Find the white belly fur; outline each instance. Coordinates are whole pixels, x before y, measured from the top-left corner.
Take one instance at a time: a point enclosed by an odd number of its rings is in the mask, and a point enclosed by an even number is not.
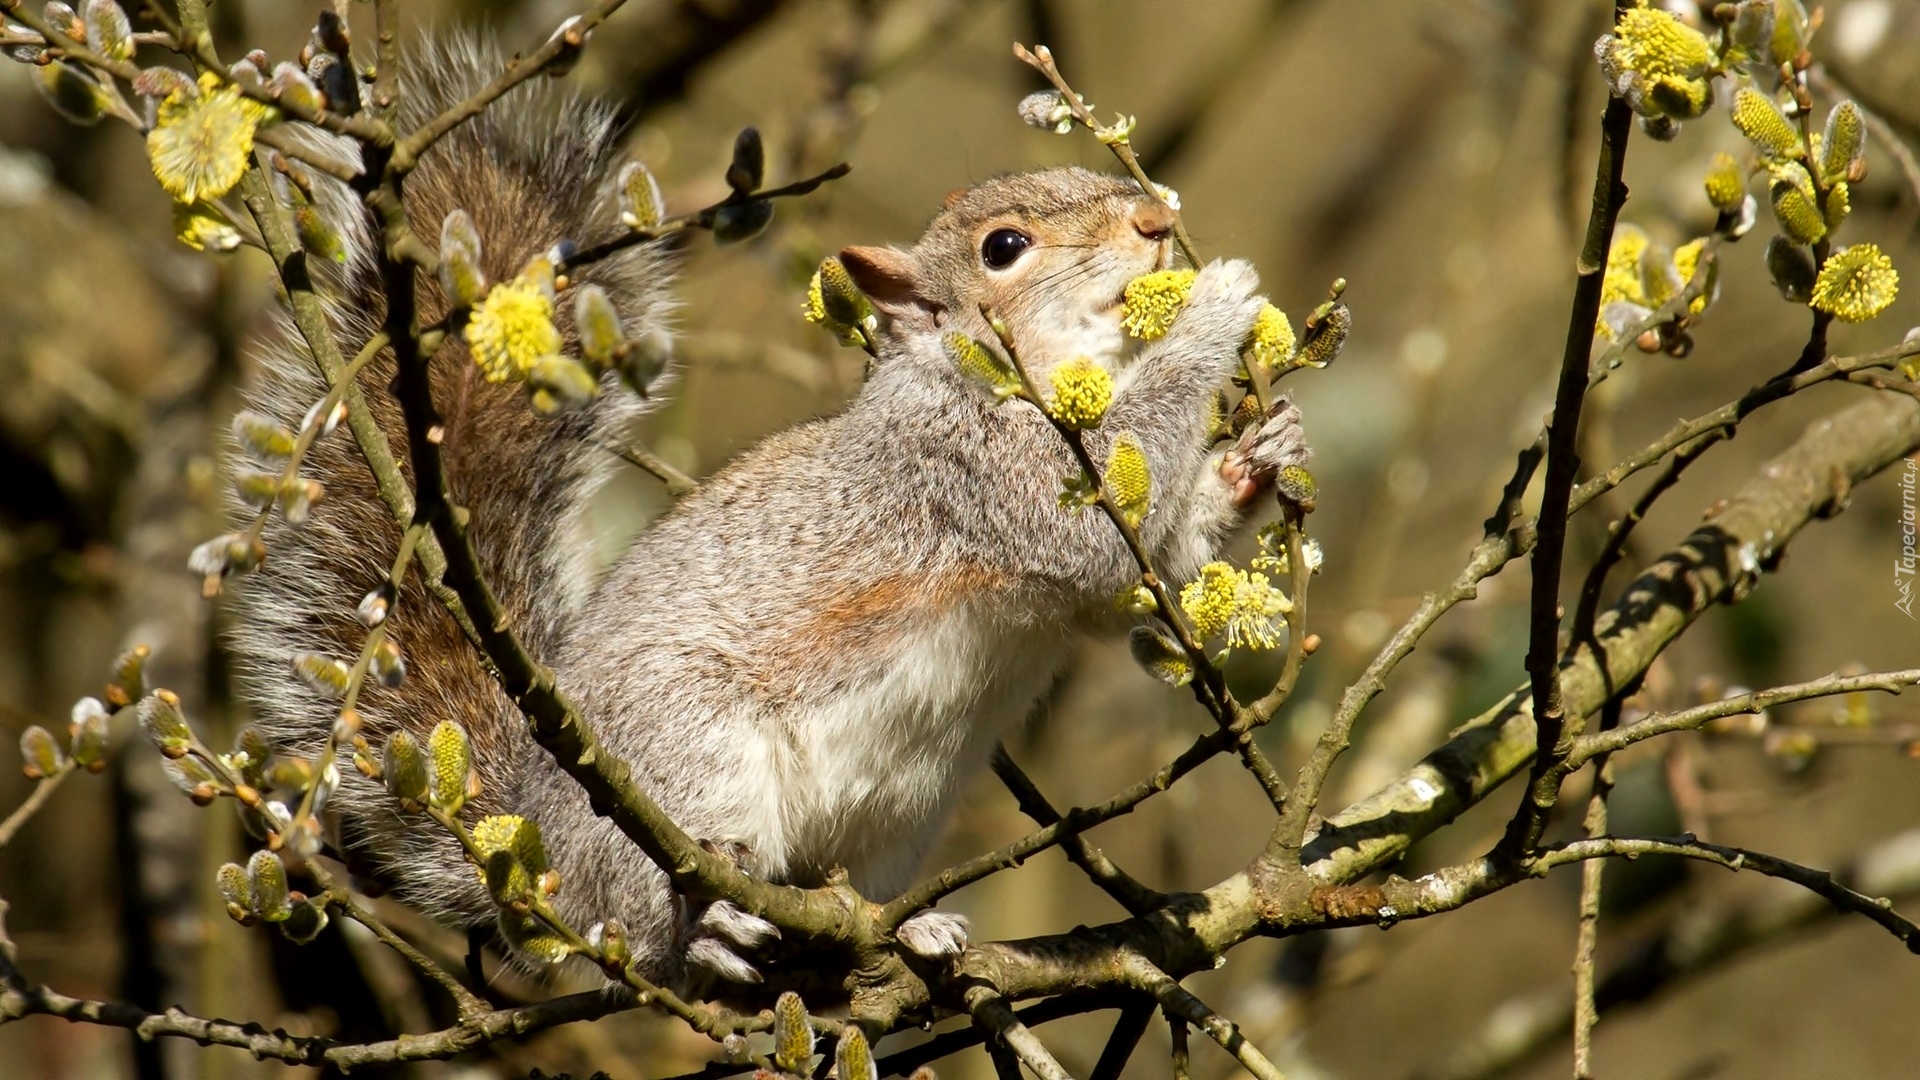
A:
[[[1023,720],[1069,655],[1064,631],[1011,633],[1008,627],[950,612],[898,646],[885,664],[829,701],[784,715],[758,729],[758,745],[750,749],[763,779],[748,803],[743,840],[753,852],[756,871],[770,877],[819,874],[835,865],[849,868],[858,884],[867,865],[897,857],[898,848],[923,836],[942,814],[961,780],[981,766],[1001,732]]]

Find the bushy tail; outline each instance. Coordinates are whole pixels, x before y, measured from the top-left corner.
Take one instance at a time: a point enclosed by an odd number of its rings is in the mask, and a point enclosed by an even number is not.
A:
[[[472,512],[472,532],[485,572],[517,631],[536,656],[551,657],[587,585],[577,512],[613,459],[603,444],[616,442],[640,403],[632,394],[611,386],[583,411],[545,419],[529,409],[524,385],[487,383],[455,334],[432,362],[435,402],[445,421],[444,457],[455,499]],[[302,473],[325,484],[326,494],[300,529],[276,520],[267,531],[268,559],[257,572],[236,582],[233,645],[243,692],[263,730],[279,750],[311,757],[321,749],[340,708],[295,677],[289,659],[313,651],[352,663],[367,639],[354,608],[388,573],[402,533],[353,436],[344,427],[311,447]],[[481,238],[488,281],[504,280],[563,237],[586,246],[621,230],[612,200],[612,112],[582,102],[549,79],[534,79],[449,135],[427,153],[407,183],[407,207],[416,233],[436,243],[444,216],[458,207],[470,215]],[[482,812],[500,812],[532,747],[516,710],[489,677],[459,626],[419,583],[418,562],[386,625],[407,660],[407,676],[397,689],[368,684],[359,705],[373,747],[398,727],[422,737],[440,720],[458,720],[470,731],[484,792],[475,805]],[[411,900],[455,922],[485,920],[492,908],[457,848],[421,817],[403,819],[382,787],[346,768],[334,797],[346,839]],[[337,185],[318,200],[346,242],[347,264],[329,292],[330,317],[344,356],[351,357],[378,330],[385,306],[374,262],[375,236],[351,195]],[[412,58],[403,79],[402,131],[469,95],[506,67],[499,50],[469,37],[436,43]],[[286,327],[282,344],[261,353],[249,405],[294,429],[327,389],[298,334]],[[664,254],[633,248],[576,276],[605,286],[634,335],[666,317]],[[403,467],[407,445],[399,407],[388,391],[395,365],[390,353],[371,362],[358,378],[371,414]],[[422,284],[423,323],[445,312],[436,285]],[[569,304],[561,303],[555,319],[577,355]]]

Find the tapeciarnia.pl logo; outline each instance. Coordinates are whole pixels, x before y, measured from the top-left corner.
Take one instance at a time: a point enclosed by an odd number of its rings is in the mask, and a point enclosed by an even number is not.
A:
[[[1917,482],[1920,478],[1920,457],[1905,458],[1900,482],[1901,500],[1900,531],[1901,542],[1900,553],[1895,562],[1896,607],[1912,619],[1916,618],[1914,609],[1917,562],[1916,547],[1917,526],[1916,493]]]

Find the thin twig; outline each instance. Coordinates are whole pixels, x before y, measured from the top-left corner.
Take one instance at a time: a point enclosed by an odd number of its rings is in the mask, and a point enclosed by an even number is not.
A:
[[[1101,124],[1080,94],[1070,86],[1059,71],[1049,48],[1038,44],[1031,50],[1017,41],[1012,47],[1015,57],[1037,71],[1053,85],[1077,122],[1088,128],[1108,148],[1146,194],[1158,201],[1170,213],[1175,240],[1191,266],[1197,269],[1202,265],[1197,249],[1186,229],[1179,209],[1167,200],[1160,186],[1148,177],[1132,148],[1127,130]],[[1272,397],[1268,374],[1261,364],[1249,361],[1245,364],[1250,391],[1263,416],[1272,407]]]
[[[24,825],[44,806],[67,776],[75,770],[76,766],[69,762],[66,767],[38,781],[26,800],[0,823],[0,849],[4,849]]]
[[[1597,944],[1605,861],[1594,859],[1583,863],[1581,891],[1579,899],[1577,940],[1573,968],[1575,988],[1575,1007],[1573,1025],[1573,1080],[1593,1080],[1592,1035],[1598,1019],[1595,991],[1594,961]],[[1614,784],[1609,757],[1598,757],[1584,822],[1586,836],[1590,839],[1602,837],[1608,832],[1608,797]],[[1608,702],[1602,713],[1602,732],[1617,727],[1622,706],[1617,698]]]
[[[500,98],[529,79],[541,74],[566,57],[576,56],[593,30],[623,4],[626,0],[600,0],[560,25],[540,47],[523,57],[517,56],[510,60],[506,71],[467,98],[455,104],[396,141],[388,168],[397,176],[409,172],[432,145],[460,125],[479,115]]]
[[[1760,713],[1772,707],[1799,701],[1875,690],[1896,694],[1920,683],[1920,668],[1854,675],[1832,675],[1819,679],[1742,694],[1674,712],[1652,715],[1621,728],[1593,733],[1576,741],[1567,754],[1565,768],[1577,769],[1596,758],[1656,736],[1698,728],[1715,719]]]
[[[1122,960],[1128,980],[1153,996],[1163,1009],[1205,1033],[1232,1056],[1258,1080],[1285,1080],[1284,1076],[1258,1048],[1240,1032],[1238,1026],[1218,1013],[1180,985],[1176,980],[1144,958],[1132,954]]]
[[[677,498],[690,493],[698,488],[698,481],[659,457],[644,445],[636,444],[619,445],[603,444],[609,452],[662,481],[670,495]]]
[[[1071,1076],[1013,1011],[1003,997],[989,987],[977,986],[968,990],[964,997],[969,1015],[1002,1045],[1013,1052],[1041,1080],[1074,1080]]]
[[[1139,914],[1160,906],[1165,900],[1165,895],[1141,883],[1116,865],[1101,849],[1076,833],[1060,838],[1060,844],[1070,861],[1083,870],[1091,881],[1132,914]],[[991,767],[1015,798],[1021,809],[1043,827],[1059,824],[1063,819],[1030,778],[1013,759],[1002,744],[995,747]]]

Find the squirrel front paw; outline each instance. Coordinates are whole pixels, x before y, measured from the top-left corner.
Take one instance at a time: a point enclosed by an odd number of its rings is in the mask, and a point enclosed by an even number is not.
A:
[[[1248,426],[1220,461],[1220,475],[1230,488],[1233,505],[1244,508],[1271,486],[1282,469],[1306,464],[1311,452],[1306,443],[1299,408],[1283,395],[1274,401],[1263,419]]]
[[[1187,338],[1199,338],[1209,343],[1207,351],[1235,355],[1251,335],[1254,323],[1265,301],[1258,293],[1259,277],[1252,264],[1245,260],[1213,261],[1198,271],[1186,302],[1169,334]]]
[[[919,957],[931,961],[940,961],[958,955],[968,947],[970,926],[965,916],[959,914],[926,909],[900,924],[894,933],[898,942]]]

